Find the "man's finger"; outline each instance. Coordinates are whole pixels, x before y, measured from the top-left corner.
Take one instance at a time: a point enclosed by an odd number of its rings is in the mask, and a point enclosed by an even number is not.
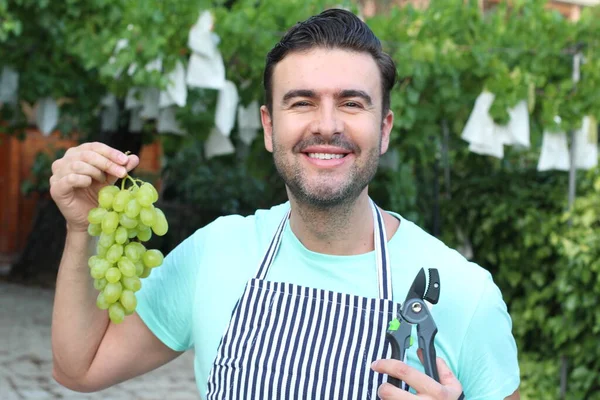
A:
[[[441,384],[446,387],[454,389],[458,391],[462,391],[462,386],[450,368],[446,363],[444,359],[438,357],[436,361],[437,361],[437,365]]]
[[[391,384],[387,383],[383,383],[378,389],[378,396],[383,400],[414,400],[419,398],[413,394],[409,392],[396,387]]]
[[[423,393],[428,394],[435,398],[438,398],[436,396],[443,393],[444,389],[441,384],[437,382],[432,378],[421,372],[398,360],[390,359],[384,359],[374,362],[371,367],[374,371],[388,375],[399,379],[405,382],[419,393]]]
[[[448,386],[454,389],[462,388],[462,387],[450,368],[446,363],[444,359],[437,357],[436,361],[440,382],[444,386]],[[417,350],[417,354],[422,364],[424,364],[424,358],[422,350],[420,348]]]
[[[127,173],[133,169],[138,166],[140,161],[138,156],[134,155],[129,155],[127,164],[124,167]],[[109,175],[107,180],[109,184],[114,184],[118,178],[118,177],[113,175]],[[123,177],[125,176],[124,174]]]
[[[91,142],[89,143],[84,143],[79,147],[81,150],[90,151],[101,154],[101,155],[119,165],[124,165],[130,160],[124,153],[105,144],[100,142]]]

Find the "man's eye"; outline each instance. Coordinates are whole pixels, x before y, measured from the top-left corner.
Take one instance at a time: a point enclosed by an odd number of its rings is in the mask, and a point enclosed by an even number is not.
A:
[[[360,108],[361,106],[361,104],[356,102],[346,102],[344,105],[344,106],[352,108]]]
[[[305,101],[300,101],[295,103],[294,103],[292,107],[302,107],[309,106],[309,103]]]

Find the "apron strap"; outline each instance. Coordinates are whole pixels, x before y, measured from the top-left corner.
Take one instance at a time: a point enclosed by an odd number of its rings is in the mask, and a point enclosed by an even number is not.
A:
[[[288,220],[291,213],[289,208],[285,215],[281,221],[276,231],[266,252],[255,276],[256,279],[264,280],[269,268],[273,261],[281,242],[281,238],[286,224]]]
[[[387,243],[387,235],[383,218],[380,211],[374,202],[371,200],[374,224],[374,234],[376,261],[378,274],[379,292],[379,297],[388,300],[392,300],[393,296],[390,266],[389,255]]]
[[[387,243],[385,226],[382,215],[378,208],[372,200],[370,200],[371,207],[373,212],[375,252],[378,277],[379,298],[387,300],[392,300],[393,295],[388,248]],[[280,246],[284,230],[291,213],[289,208],[281,221],[268,247],[255,275],[256,279],[264,280]]]

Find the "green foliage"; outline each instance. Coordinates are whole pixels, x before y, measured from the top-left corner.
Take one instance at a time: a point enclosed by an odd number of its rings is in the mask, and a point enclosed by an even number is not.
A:
[[[203,8],[209,6],[209,1],[118,0],[64,1],[15,0],[10,2],[0,0],[0,66],[11,66],[20,73],[19,99],[32,104],[37,100],[46,96],[67,100],[61,107],[61,127],[66,134],[77,130],[85,141],[97,131],[100,100],[109,92],[123,98],[131,87],[165,87],[165,75],[155,71],[151,72],[142,67],[158,58],[162,59],[164,68],[169,72],[174,66],[176,61],[187,54],[187,34]],[[20,108],[16,108],[17,115],[9,119],[13,121],[12,131],[17,131],[27,125]],[[116,53],[117,42],[123,39],[129,40],[129,45]],[[134,63],[137,67],[131,75],[127,71]]]
[[[65,152],[64,148],[56,150],[42,151],[36,154],[32,167],[30,178],[24,180],[21,184],[21,192],[25,195],[30,195],[34,193],[41,194],[47,194],[50,188],[49,181],[52,171],[51,167],[54,160],[63,156]]]
[[[256,208],[267,208],[276,203],[285,201],[283,185],[273,169],[266,175],[252,174],[252,169],[250,165],[240,168],[231,168],[231,164],[237,160],[237,164],[244,164],[243,154],[238,154],[225,157],[218,157],[207,160],[204,155],[202,143],[197,141],[189,143],[185,147],[169,157],[164,171],[167,178],[163,196],[164,200],[177,201],[186,204],[194,204],[201,205],[206,212],[221,215],[235,214],[248,215],[255,212]],[[194,166],[191,174],[190,166]]]
[[[568,399],[597,399],[600,382],[598,374],[600,354],[597,340],[600,329],[600,315],[595,306],[600,301],[600,243],[597,232],[600,219],[598,193],[600,189],[600,170],[593,170],[585,176],[580,175],[581,183],[577,188],[579,197],[570,213],[565,213],[567,183],[565,175],[505,169],[489,175],[470,169],[468,175],[456,177],[451,200],[444,204],[445,224],[463,229],[474,249],[474,260],[492,272],[508,303],[513,322],[513,329],[521,353],[525,399],[557,398],[555,390],[558,385],[558,368],[561,356],[566,356],[570,363],[568,393]],[[460,244],[452,231],[447,231],[445,238],[449,243]]]

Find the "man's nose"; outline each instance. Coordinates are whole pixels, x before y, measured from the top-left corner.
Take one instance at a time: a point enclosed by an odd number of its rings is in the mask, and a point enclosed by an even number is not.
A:
[[[313,122],[312,134],[319,134],[323,136],[330,137],[336,134],[342,133],[343,129],[343,122],[335,105],[324,102],[319,107],[315,115],[315,119]]]

